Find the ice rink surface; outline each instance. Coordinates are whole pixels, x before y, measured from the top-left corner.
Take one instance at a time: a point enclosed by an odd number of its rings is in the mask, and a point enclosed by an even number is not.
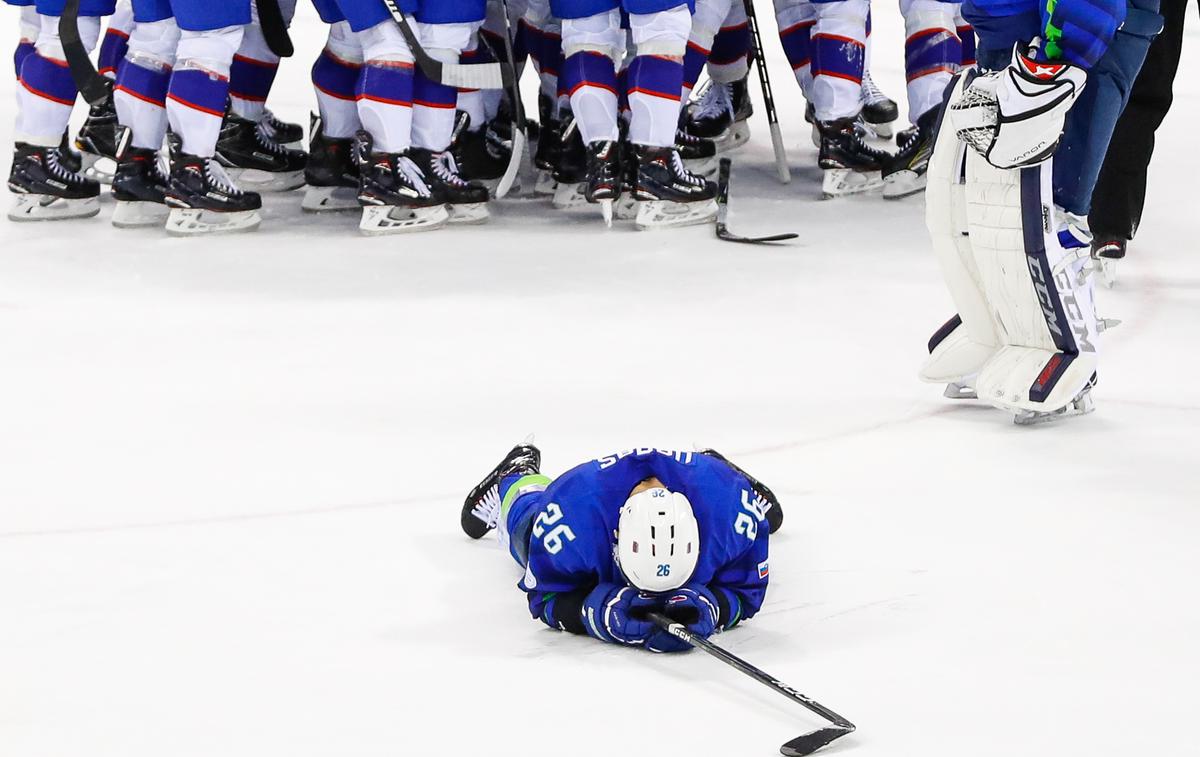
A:
[[[1174,108],[1160,134],[1145,221],[1115,290],[1100,292],[1102,314],[1125,322],[1106,336],[1096,414],[1059,425],[1018,429],[999,411],[948,401],[915,378],[929,334],[952,313],[922,225],[922,199],[821,201],[801,102],[768,18],[764,25],[796,181],[777,185],[760,110],[751,146],[736,155],[732,225],[738,233],[803,232],[800,244],[760,249],[717,242],[706,227],[661,234],[604,229],[595,214],[565,217],[536,202],[501,203],[491,226],[383,239],[360,238],[353,217],[302,216],[297,195],[270,198],[262,230],[254,235],[179,242],[152,231],[116,232],[101,218],[53,225],[0,224],[0,754],[9,757],[393,757],[397,755],[762,755],[820,721],[699,653],[664,658],[553,632],[528,618],[514,565],[492,544],[467,541],[457,523],[462,497],[513,443],[534,432],[550,475],[604,452],[639,445],[717,447],[776,489],[788,518],[772,547],[771,588],[762,614],[718,642],[856,721],[861,729],[828,752],[865,757],[1194,755],[1200,556],[1200,361],[1194,353],[1200,316],[1196,125],[1200,120],[1200,25],[1192,12]],[[271,104],[285,119],[303,119],[312,103],[306,72],[323,33],[307,5],[294,30],[299,57],[284,64]],[[874,74],[888,93],[902,98],[902,24],[893,5],[876,8]],[[0,142],[10,143],[12,80],[0,76]],[[11,40],[16,14],[4,8],[4,30]]]

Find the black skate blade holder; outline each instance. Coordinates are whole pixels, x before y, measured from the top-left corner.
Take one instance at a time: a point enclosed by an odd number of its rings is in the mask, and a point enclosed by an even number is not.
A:
[[[724,156],[720,161],[719,166],[717,204],[717,214],[715,224],[716,236],[723,241],[746,244],[770,244],[788,241],[799,238],[799,233],[785,233],[756,237],[747,237],[734,234],[728,230],[727,224],[728,216],[728,204],[732,160]]]

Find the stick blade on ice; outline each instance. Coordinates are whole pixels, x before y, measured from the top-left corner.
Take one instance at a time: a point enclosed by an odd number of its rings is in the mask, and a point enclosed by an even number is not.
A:
[[[780,747],[780,752],[787,757],[802,757],[811,754],[839,738],[852,732],[855,729],[836,726],[830,726],[813,731],[791,740]]]

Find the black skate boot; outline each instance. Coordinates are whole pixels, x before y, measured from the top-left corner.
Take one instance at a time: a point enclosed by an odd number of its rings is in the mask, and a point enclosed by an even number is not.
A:
[[[511,143],[506,141],[499,131],[497,122],[488,123],[477,129],[472,130],[469,116],[464,113],[459,115],[455,134],[450,148],[463,178],[469,181],[481,181],[492,191],[506,171],[511,155]]]
[[[779,501],[770,488],[763,484],[740,467],[712,448],[707,448],[699,451],[699,453],[722,460],[724,462],[747,479],[758,498],[762,500],[766,507],[766,516],[771,534],[775,534],[781,527],[784,517]]]
[[[634,145],[633,151],[636,159],[636,174],[634,180],[634,193],[639,205],[635,227],[641,230],[655,229],[704,223],[715,218],[717,210],[715,198],[718,189],[714,183],[692,173],[685,168],[677,150],[670,148]]]
[[[890,138],[893,133],[893,124],[900,117],[897,103],[882,92],[874,82],[869,72],[865,70],[861,86],[862,100],[862,110],[859,117],[869,129],[881,138]]]
[[[539,114],[540,124],[533,162],[538,175],[534,194],[545,195],[552,195],[554,191],[553,173],[559,162],[563,148],[562,139],[563,125],[561,120],[554,116],[554,100],[543,93],[539,95]]]
[[[358,210],[360,206],[358,201],[359,171],[355,156],[355,144],[352,138],[333,139],[325,136],[320,117],[313,113],[311,118],[309,152],[304,174],[306,189],[301,206],[303,210],[311,212]]]
[[[717,147],[714,141],[690,134],[685,128],[681,128],[676,131],[675,147],[688,170],[693,173],[708,178],[715,176],[718,168]]]
[[[534,445],[526,443],[515,446],[495,468],[467,495],[462,509],[460,522],[463,530],[471,539],[480,539],[499,524],[501,500],[499,493],[499,487],[504,477],[532,475],[540,473],[540,451]]]
[[[882,164],[883,196],[888,199],[899,199],[922,191],[926,185],[926,175],[933,146],[934,130],[939,110],[936,106],[918,118],[916,126],[911,130],[902,133],[898,138],[899,148],[897,154],[885,156]]]
[[[817,122],[821,138],[818,163],[823,172],[823,198],[829,198],[865,192],[878,188],[882,185],[881,168],[887,153],[868,146],[855,125],[855,119],[848,118],[838,120]]]
[[[477,224],[486,222],[490,215],[488,208],[489,191],[482,183],[466,181],[460,174],[452,153],[448,151],[436,152],[426,149],[414,148],[409,151],[410,157],[422,171],[434,196],[441,199],[450,215],[449,222],[460,224]]]
[[[1098,263],[1103,282],[1109,288],[1113,287],[1117,280],[1117,273],[1118,263],[1123,260],[1126,254],[1128,241],[1122,235],[1097,233],[1094,237],[1091,246],[1091,257]]]
[[[256,230],[260,223],[261,196],[254,192],[246,192],[237,187],[224,171],[217,159],[182,153],[177,136],[171,135],[171,159],[170,180],[165,199],[171,209],[167,220],[166,231],[173,236],[191,236]]]
[[[269,138],[278,143],[291,148],[302,149],[304,138],[304,131],[301,124],[282,121],[268,108],[264,112],[259,122],[265,129]]]
[[[61,162],[61,147],[49,147],[17,142],[14,147],[14,157],[7,186],[14,196],[14,202],[8,213],[8,219],[18,222],[92,217],[99,212],[100,183],[67,169]]]
[[[389,153],[374,151],[371,137],[364,130],[358,133],[358,147],[360,179],[358,199],[363,209],[359,229],[365,235],[382,235],[434,229],[445,225],[449,219],[449,214],[441,198],[434,196],[421,169],[409,156],[409,152]]]
[[[288,148],[273,139],[264,125],[227,112],[224,119],[216,149],[216,158],[223,166],[228,167],[239,183],[258,191],[287,191],[303,185],[307,157],[304,152]]]
[[[157,151],[143,148],[125,147],[121,153],[111,187],[111,192],[116,201],[111,221],[114,227],[130,228],[164,225],[170,212],[165,199],[169,186],[169,178],[161,167]]]
[[[586,146],[587,162],[587,174],[585,196],[588,203],[600,203],[606,224],[611,226],[613,217],[613,203],[620,197],[622,175],[621,170],[621,143],[617,141],[600,141],[590,143]]]
[[[87,117],[74,142],[82,156],[82,171],[84,175],[105,184],[110,184],[115,174],[118,153],[120,148],[120,130],[112,94],[110,93],[101,102],[91,106]]]
[[[731,83],[711,82],[697,101],[687,106],[685,130],[693,136],[713,140],[719,152],[728,152],[746,144],[750,135],[748,118],[754,113],[749,95],[747,77]]]
[[[576,122],[571,114],[567,113],[564,118],[560,152],[553,173],[553,178],[556,185],[552,204],[557,209],[564,210],[581,207],[587,203],[586,190],[588,155]]]

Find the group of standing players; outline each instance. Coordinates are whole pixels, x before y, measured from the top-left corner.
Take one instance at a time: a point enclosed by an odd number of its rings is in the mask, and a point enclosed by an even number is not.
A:
[[[394,233],[486,221],[489,201],[512,156],[514,107],[503,90],[463,90],[428,78],[384,0],[312,0],[329,33],[311,69],[318,113],[308,129],[278,119],[265,107],[280,61],[264,33],[254,0],[81,0],[78,26],[86,50],[98,48],[98,70],[113,81],[111,98],[94,104],[74,140],[66,135],[77,90],[58,31],[65,0],[4,0],[22,7],[16,63],[19,107],[9,188],[14,192],[13,221],[95,216],[104,183],[117,201],[112,220],[119,227],[162,225],[178,236],[256,229],[263,192],[305,188],[303,208],[313,211],[361,209],[360,229],[368,233]],[[399,0],[423,51],[440,62],[472,64],[507,56],[506,34],[519,70],[533,69],[539,79],[537,118],[529,122],[537,180],[526,192],[546,195],[564,210],[594,202],[645,229],[705,222],[715,215],[715,155],[746,143],[751,106],[747,82],[752,41],[742,0]],[[897,151],[883,151],[875,137],[889,138],[898,108],[873,85],[868,72],[870,15],[869,0],[775,0],[780,39],[806,99],[827,196],[884,187],[885,196],[905,196],[921,189],[941,93],[954,72],[973,61],[973,35],[954,2],[904,0],[910,128],[897,136]],[[296,0],[269,0],[290,24]],[[692,91],[707,65],[709,84],[693,98]]]

